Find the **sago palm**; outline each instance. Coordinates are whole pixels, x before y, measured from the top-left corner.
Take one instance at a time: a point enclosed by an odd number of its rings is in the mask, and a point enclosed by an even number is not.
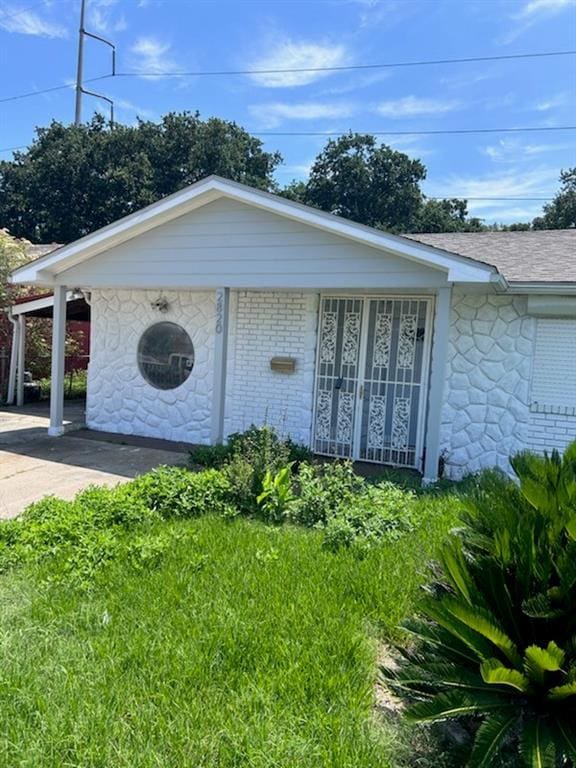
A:
[[[557,453],[542,457],[527,453],[517,455],[511,462],[518,479],[517,484],[494,472],[481,477],[475,490],[466,501],[462,528],[455,533],[441,554],[439,575],[427,589],[420,615],[406,626],[415,643],[396,671],[382,671],[391,685],[410,700],[407,716],[419,722],[468,717],[475,729],[475,739],[467,764],[473,768],[499,765],[504,748],[518,755],[518,764],[538,768],[576,765],[576,442],[561,456]]]

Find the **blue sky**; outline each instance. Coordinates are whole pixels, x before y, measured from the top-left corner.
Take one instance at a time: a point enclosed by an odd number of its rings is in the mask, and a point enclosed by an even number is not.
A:
[[[118,50],[118,70],[139,75],[86,85],[115,99],[117,119],[132,123],[138,116],[155,120],[170,110],[199,110],[202,115],[236,120],[251,132],[431,130],[461,128],[576,125],[576,57],[568,57],[330,73],[295,73],[209,77],[146,78],[167,72],[340,66],[576,49],[576,0],[212,0],[88,0],[87,29],[114,40]],[[576,164],[576,131],[448,136],[407,136],[383,139],[390,145],[424,161],[429,173],[423,191],[432,196],[549,198],[557,191],[559,169]],[[0,0],[0,98],[72,82],[75,72],[79,0]],[[25,145],[32,139],[34,126],[47,124],[54,118],[68,123],[74,118],[73,90],[66,89],[0,105],[0,148]],[[265,148],[280,150],[285,160],[277,175],[281,184],[303,176],[326,141],[323,137],[266,136]],[[470,202],[470,211],[488,221],[527,220],[540,212],[542,202],[526,200],[479,200]],[[97,42],[87,41],[85,78],[109,73],[109,51]],[[84,103],[84,118],[105,105],[87,96]]]

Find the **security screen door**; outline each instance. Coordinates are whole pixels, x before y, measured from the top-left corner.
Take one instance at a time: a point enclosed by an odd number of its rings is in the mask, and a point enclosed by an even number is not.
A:
[[[323,297],[321,303],[316,378],[315,417],[313,448],[319,454],[421,469],[423,449],[423,423],[428,380],[432,299],[425,297],[383,297],[372,298]]]

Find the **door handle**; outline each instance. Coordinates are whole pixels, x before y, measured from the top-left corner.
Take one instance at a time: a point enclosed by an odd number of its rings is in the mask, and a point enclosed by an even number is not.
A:
[[[364,384],[361,384],[359,388],[359,392],[358,393],[359,399],[363,399],[364,395]]]

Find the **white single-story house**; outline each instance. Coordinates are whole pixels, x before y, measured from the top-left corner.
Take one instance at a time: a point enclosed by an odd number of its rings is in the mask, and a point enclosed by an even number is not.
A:
[[[86,416],[89,429],[204,444],[215,443],[250,425],[268,423],[319,454],[414,468],[433,482],[441,464],[453,478],[484,467],[508,467],[508,456],[521,449],[563,448],[576,434],[576,230],[395,236],[217,177],[210,177],[20,268],[12,275],[15,282],[48,287],[55,293],[50,435],[62,434],[65,306],[67,291],[82,291],[92,305],[91,344]]]

